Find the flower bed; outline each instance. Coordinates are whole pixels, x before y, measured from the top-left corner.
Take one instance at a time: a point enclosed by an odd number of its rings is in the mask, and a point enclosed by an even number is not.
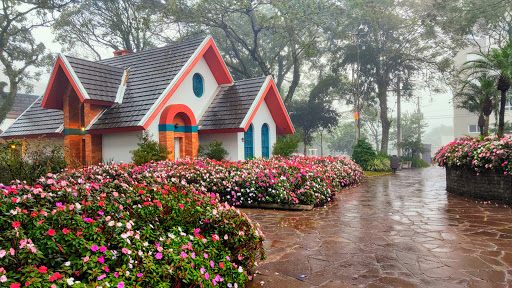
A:
[[[462,137],[456,141],[442,147],[437,151],[434,160],[441,166],[451,168],[468,169],[476,171],[477,173],[485,171],[493,171],[507,175],[512,173],[512,134],[501,139],[494,137],[487,137],[483,138],[477,137]]]
[[[160,162],[137,166],[132,164],[93,166],[56,175],[50,174],[33,186],[22,185],[0,186],[0,286],[13,287],[27,286],[32,287],[170,287],[197,285],[201,287],[240,287],[251,278],[249,271],[259,259],[264,258],[263,242],[264,238],[257,224],[252,224],[247,216],[223,201],[238,205],[264,203],[320,205],[330,202],[339,189],[359,183],[362,173],[361,168],[346,158],[317,158],[297,157],[289,159],[278,158],[240,162],[201,160],[183,160],[175,162]]]
[[[323,158],[309,157],[294,157],[287,159],[280,157],[276,157],[269,159],[258,159],[241,162],[218,161],[212,160],[180,160],[176,162],[165,162],[151,163],[138,167],[140,173],[146,169],[157,170],[160,175],[171,179],[182,179],[182,183],[189,185],[198,190],[207,191],[218,194],[221,200],[236,206],[255,205],[253,204],[307,205],[321,206],[331,201],[338,191],[345,187],[351,186],[359,183],[363,174],[362,169],[352,161],[341,157],[327,157]]]
[[[153,175],[149,169],[137,176],[131,165],[94,167],[59,175],[53,175],[33,187],[21,185],[1,188],[0,209],[0,287],[62,287],[66,286],[83,287],[176,287],[180,284],[190,285],[234,287],[241,286],[251,277],[248,271],[264,253],[262,245],[264,238],[257,225],[253,225],[246,216],[227,204],[220,204],[217,196],[196,191],[191,188],[176,182],[170,183]]]
[[[512,137],[510,136],[501,139],[489,137],[481,138],[463,137],[456,141],[444,146],[436,153],[435,160],[441,166],[446,167],[446,190],[451,193],[478,198],[484,200],[503,202],[508,204],[512,204]]]

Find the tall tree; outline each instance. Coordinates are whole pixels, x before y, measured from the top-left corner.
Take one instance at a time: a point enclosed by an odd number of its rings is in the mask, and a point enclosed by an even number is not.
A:
[[[493,48],[490,53],[477,52],[479,59],[472,60],[465,63],[462,71],[467,73],[469,77],[485,74],[493,78],[496,84],[496,89],[501,92],[498,128],[497,136],[501,138],[504,136],[505,119],[505,108],[507,97],[507,92],[510,88],[512,81],[512,39],[501,48]]]
[[[314,133],[322,129],[330,131],[337,125],[339,114],[326,99],[330,94],[339,82],[333,77],[328,77],[319,81],[311,91],[307,100],[306,99],[294,100],[289,107],[290,117],[294,125],[302,136],[304,145],[304,155],[306,155],[307,147],[312,143]]]
[[[361,73],[358,74],[371,79],[376,88],[376,97],[378,101],[382,128],[381,153],[387,153],[391,123],[388,106],[388,93],[394,77],[400,73],[423,80],[424,84],[437,83],[435,77],[440,77],[439,72],[445,72],[450,66],[448,54],[449,44],[436,28],[430,12],[432,8],[431,2],[415,0],[406,0],[402,1],[394,0],[377,1],[355,0],[348,0],[346,14],[349,21],[343,30],[358,34],[358,45],[346,45],[343,62],[349,66],[359,62]]]
[[[76,48],[84,48],[93,54],[96,59],[101,59],[101,47],[116,50],[126,49],[134,51],[142,51],[153,47],[164,40],[169,25],[164,25],[161,15],[164,5],[160,0],[82,0],[66,7],[53,26],[56,36],[56,40],[69,50]]]
[[[69,1],[59,0],[1,0],[0,15],[0,61],[3,68],[3,73],[8,77],[8,83],[1,81],[0,86],[0,123],[4,120],[8,112],[12,107],[14,103],[16,95],[21,88],[26,88],[29,92],[32,86],[28,81],[39,78],[40,73],[32,73],[27,70],[31,67],[40,67],[45,66],[51,57],[49,54],[45,54],[45,47],[43,43],[38,43],[34,38],[32,33],[36,28],[50,25],[53,20],[52,13],[60,9],[69,3]]]
[[[480,75],[475,79],[469,79],[463,82],[461,89],[455,96],[456,104],[458,108],[464,109],[479,116],[478,123],[482,135],[488,136],[489,130],[489,117],[493,110],[497,108],[498,92],[495,87],[495,80],[484,75]]]
[[[256,77],[264,75],[273,75],[276,79],[276,85],[283,95],[285,104],[290,103],[304,73],[304,69],[312,57],[319,58],[319,46],[325,44],[323,32],[325,26],[339,20],[342,9],[331,2],[316,0],[269,1],[265,0],[250,1],[244,0],[209,0],[189,1],[176,0],[168,1],[169,15],[173,17],[180,22],[190,26],[195,26],[195,30],[203,30],[210,34],[221,36],[215,38],[223,52],[225,62],[237,79]]]

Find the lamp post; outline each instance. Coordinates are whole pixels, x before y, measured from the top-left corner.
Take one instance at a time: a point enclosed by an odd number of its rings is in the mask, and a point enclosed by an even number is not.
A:
[[[355,95],[354,108],[355,132],[355,136],[356,144],[360,137],[360,102],[359,87],[360,65],[360,59],[359,40],[359,36],[366,33],[365,27],[361,24],[357,30],[353,35],[355,38],[355,42],[357,54],[357,68],[355,78],[353,73],[353,79],[355,86],[354,97]]]

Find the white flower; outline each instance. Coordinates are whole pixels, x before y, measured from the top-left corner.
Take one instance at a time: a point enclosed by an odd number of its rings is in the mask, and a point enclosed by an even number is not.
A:
[[[69,278],[66,280],[68,285],[71,286],[74,284],[74,278],[72,277],[70,278]]]
[[[5,282],[7,281],[7,277],[4,275],[3,274],[0,278],[0,282],[4,283]]]
[[[119,221],[116,225],[116,226],[121,227],[122,225],[121,221],[120,223]]]
[[[70,261],[66,261],[68,262],[65,262],[65,266],[70,266]]]

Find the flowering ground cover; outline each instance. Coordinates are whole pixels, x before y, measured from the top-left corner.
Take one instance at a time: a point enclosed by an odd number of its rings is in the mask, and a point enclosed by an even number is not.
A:
[[[471,169],[480,172],[488,170],[492,170],[506,175],[512,173],[512,134],[500,139],[496,137],[486,137],[482,138],[465,136],[440,148],[436,153],[435,160],[439,165],[452,168]]]
[[[247,216],[223,201],[238,205],[253,203],[309,204],[322,205],[330,201],[340,188],[359,183],[362,172],[357,164],[343,158],[311,158],[300,157],[288,159],[280,158],[239,162],[200,160],[183,160],[175,162],[159,162],[136,166],[132,164],[102,165],[67,171],[57,175],[49,174],[32,187],[15,182],[10,186],[0,186],[0,287],[178,287],[183,286],[214,287],[240,287],[251,278],[250,270],[264,255],[263,245],[264,237],[257,224],[253,224]]]

